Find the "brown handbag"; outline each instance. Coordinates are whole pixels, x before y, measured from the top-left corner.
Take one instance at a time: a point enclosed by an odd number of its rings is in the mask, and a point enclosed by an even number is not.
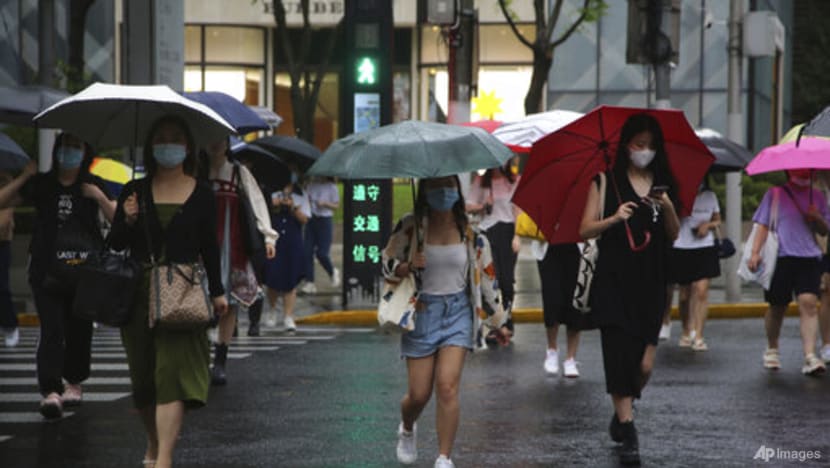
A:
[[[145,199],[144,229],[152,267],[150,275],[148,324],[150,328],[159,327],[167,329],[188,330],[206,326],[212,318],[212,311],[211,302],[206,285],[206,272],[201,263],[157,263],[151,239],[147,217],[147,204]]]
[[[211,318],[211,307],[209,295],[204,285],[206,278],[205,269],[199,264],[169,263],[171,264],[157,264],[152,267],[149,299],[150,311],[148,315],[150,328],[157,326],[168,329],[192,329],[207,325]]]

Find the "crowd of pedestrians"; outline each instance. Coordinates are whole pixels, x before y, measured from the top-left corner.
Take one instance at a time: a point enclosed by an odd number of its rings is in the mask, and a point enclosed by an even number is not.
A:
[[[291,164],[289,180],[280,187],[263,187],[246,166],[232,159],[226,136],[199,147],[186,121],[170,114],[157,120],[146,134],[143,147],[146,178],[127,182],[116,201],[89,168],[93,153],[91,145],[66,132],[55,139],[51,171],[40,174],[32,162],[16,177],[0,174],[0,319],[6,346],[15,346],[19,337],[9,289],[10,243],[14,227],[13,208],[27,202],[35,208],[28,275],[41,325],[36,364],[43,417],[59,418],[66,406],[82,404],[82,384],[90,375],[93,322],[77,318],[72,309],[79,266],[93,253],[108,247],[127,252],[144,267],[134,298],[129,322],[120,329],[131,378],[133,402],[147,435],[144,466],[169,467],[186,411],[206,405],[210,386],[227,383],[227,354],[242,310],[250,316],[249,336],[259,336],[261,317],[267,326],[275,326],[277,305],[281,298],[284,330],[294,332],[297,293],[315,294],[315,258],[336,288],[343,280],[330,255],[339,191],[333,178],[316,178],[305,183],[300,168]],[[663,130],[654,117],[637,113],[623,124],[612,165],[588,184],[585,207],[578,222],[581,239],[596,239],[600,254],[595,266],[588,312],[573,305],[582,244],[534,241],[531,247],[539,271],[547,347],[542,367],[546,374],[580,377],[576,356],[582,330],[599,329],[606,387],[613,409],[609,430],[623,464],[640,464],[633,408],[652,374],[658,341],[670,339],[673,293],[678,288],[682,331],[677,345],[701,352],[710,349],[704,338],[710,282],[721,274],[716,241],[721,220],[717,197],[704,180],[688,216],[683,217],[677,182],[670,170]],[[398,221],[382,254],[382,276],[394,284],[414,274],[418,287],[415,330],[401,334],[400,357],[406,361],[407,387],[401,404],[396,455],[404,465],[417,461],[417,420],[434,393],[436,397],[437,467],[452,467],[451,454],[460,422],[459,395],[466,353],[482,346],[508,346],[514,334],[515,267],[522,241],[515,232],[520,209],[511,201],[521,179],[518,156],[503,165],[473,176],[465,198],[459,176],[420,179],[413,211]],[[825,191],[813,187],[811,170],[790,170],[786,184],[769,189],[752,219],[759,226],[747,268],[760,269],[760,252],[771,231],[781,243],[772,281],[764,296],[769,305],[765,320],[768,343],[761,364],[772,371],[782,367],[778,343],[784,312],[794,296],[799,307],[805,375],[820,375],[830,357],[830,260],[816,235],[828,235],[830,218]],[[212,369],[207,326],[178,331],[150,326],[150,269],[156,262],[201,263],[206,271],[208,300],[216,317]],[[245,212],[250,210],[256,235],[263,237],[264,252],[254,253],[244,225]],[[565,324],[566,350],[561,360],[557,334]]]

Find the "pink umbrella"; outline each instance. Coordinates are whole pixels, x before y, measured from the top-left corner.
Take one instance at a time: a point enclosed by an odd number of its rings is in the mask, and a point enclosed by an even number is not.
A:
[[[830,140],[815,138],[803,138],[798,145],[793,141],[768,147],[762,150],[746,167],[747,174],[751,176],[762,173],[794,169],[805,169],[830,170]]]

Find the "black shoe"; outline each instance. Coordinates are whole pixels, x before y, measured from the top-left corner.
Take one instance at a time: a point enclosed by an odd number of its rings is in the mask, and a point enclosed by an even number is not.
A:
[[[227,360],[228,345],[224,344],[216,344],[215,347],[214,360],[214,364],[211,370],[211,385],[218,386],[225,385],[227,382],[225,370],[226,358]]]
[[[258,299],[257,301],[248,308],[249,326],[247,333],[248,337],[255,337],[260,336],[260,322],[262,310],[263,303],[262,299]]]
[[[260,336],[260,327],[259,323],[253,324],[252,322],[249,326],[247,333],[247,336],[252,337],[256,337]]]
[[[609,433],[611,438],[614,442],[619,443],[623,442],[623,436],[622,431],[619,420],[617,416],[616,412],[614,412],[609,426]]]
[[[619,423],[620,431],[623,436],[622,445],[619,450],[620,462],[622,465],[631,466],[639,466],[641,462],[639,453],[638,438],[636,429],[632,420],[625,423]]]

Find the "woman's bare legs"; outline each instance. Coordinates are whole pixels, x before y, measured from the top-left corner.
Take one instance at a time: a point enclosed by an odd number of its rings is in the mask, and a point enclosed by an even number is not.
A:
[[[172,460],[173,452],[182,424],[184,413],[184,403],[181,401],[174,401],[174,402],[162,404],[156,406],[156,425],[159,443],[158,448],[158,456],[156,460],[155,468],[167,468],[172,466]]]

